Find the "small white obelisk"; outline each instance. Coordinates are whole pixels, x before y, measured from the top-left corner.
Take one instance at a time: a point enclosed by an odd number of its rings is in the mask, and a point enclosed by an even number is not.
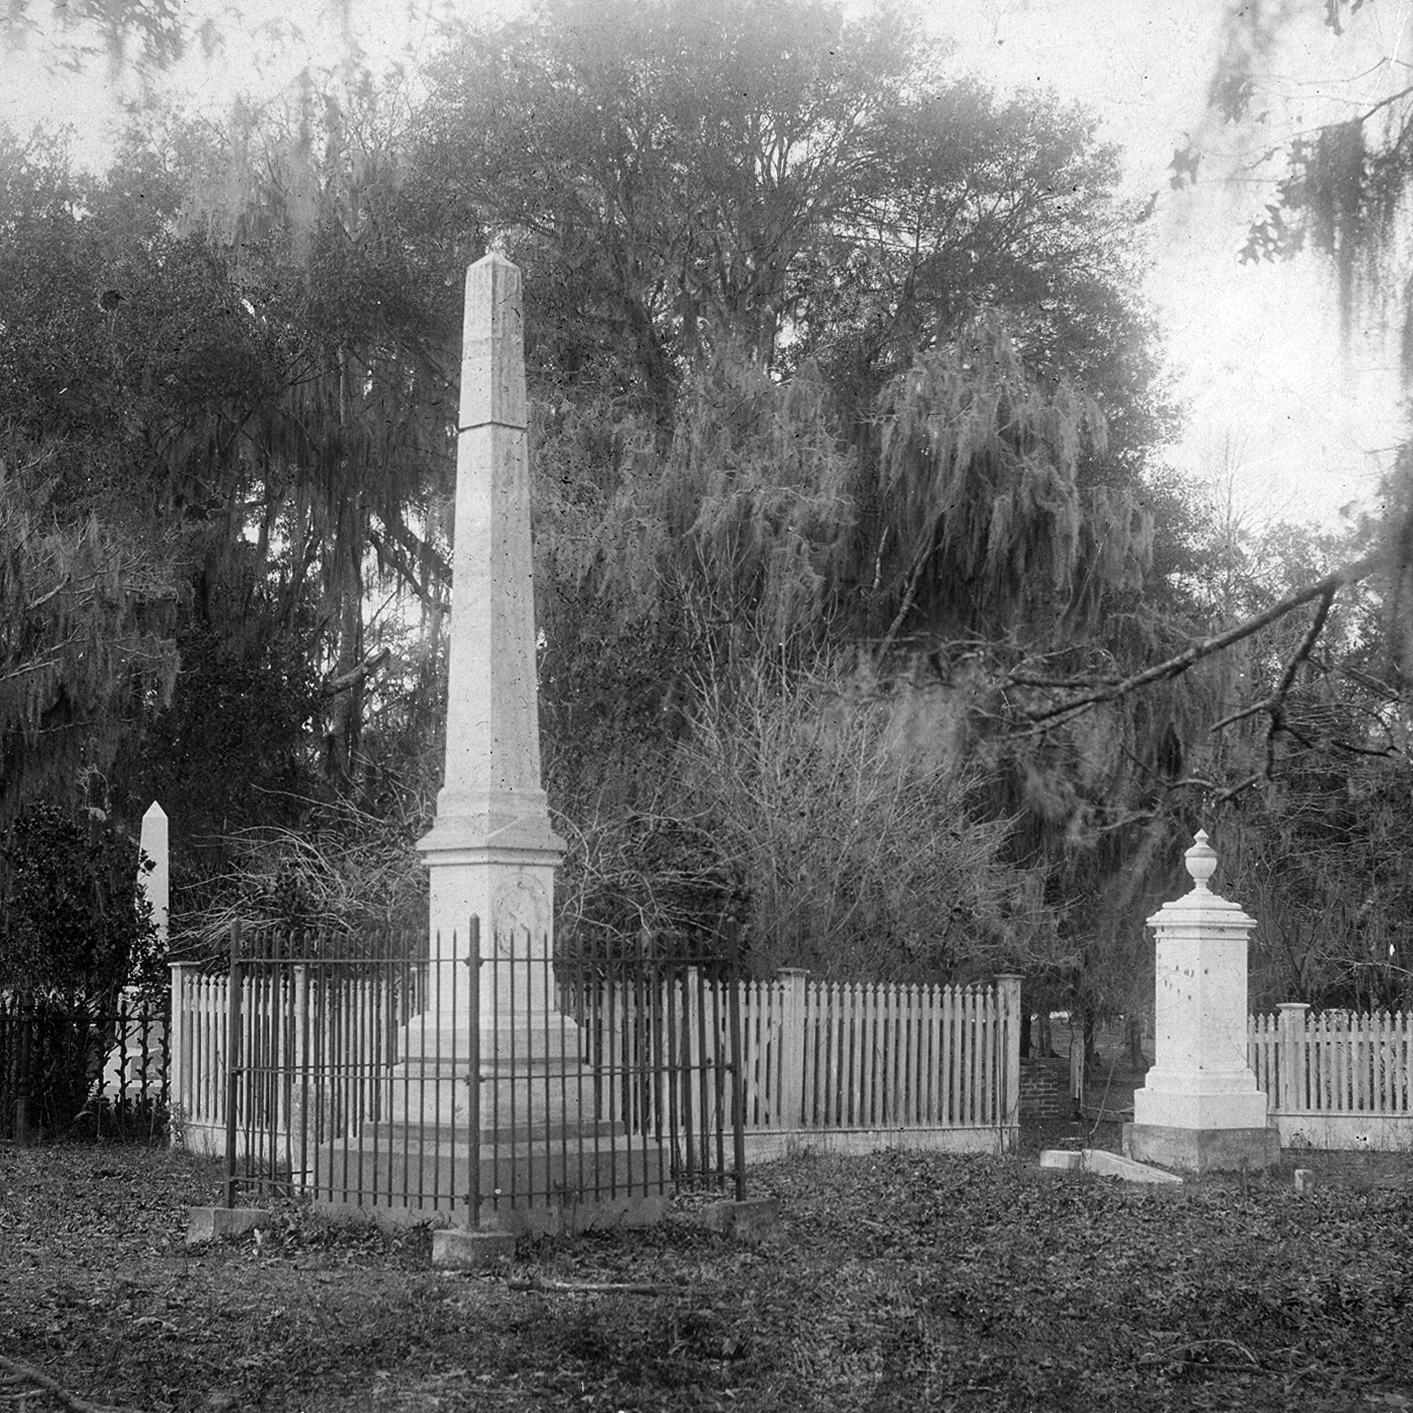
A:
[[[139,869],[139,886],[151,908],[151,915],[161,947],[165,950],[169,928],[169,824],[167,815],[158,802],[152,801],[141,820],[140,839],[141,856],[152,863],[151,870]]]
[[[142,1005],[140,987],[131,984],[124,989],[123,1007],[129,1018],[128,1024],[120,1027],[119,1041],[105,1063],[102,1093],[110,1099],[118,1099],[126,1088],[136,1097],[147,1077],[148,1068],[157,1065],[157,1053],[166,1040],[165,1022],[155,1018],[137,1020]],[[161,955],[165,956],[169,930],[169,819],[159,803],[154,800],[145,812],[140,825],[140,849],[136,888],[148,904]]]

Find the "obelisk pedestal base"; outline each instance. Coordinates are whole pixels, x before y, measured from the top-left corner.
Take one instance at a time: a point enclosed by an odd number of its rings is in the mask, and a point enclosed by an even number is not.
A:
[[[1124,1124],[1122,1144],[1125,1155],[1138,1161],[1186,1172],[1265,1170],[1278,1164],[1281,1152],[1279,1131],[1273,1127],[1195,1129],[1134,1122]]]
[[[471,1078],[464,1065],[397,1065],[387,1082],[386,1101],[380,1108],[380,1127],[396,1131],[436,1131],[449,1135],[449,1140],[465,1144],[472,1137],[473,1123],[481,1142],[509,1143],[542,1139],[548,1134],[590,1137],[615,1131],[621,1126],[599,1116],[593,1081],[574,1062],[547,1058],[516,1061],[514,1068],[488,1065],[480,1070],[478,1112],[473,1115]]]
[[[380,1118],[397,1124],[432,1125],[465,1135],[470,1131],[471,1055],[479,1056],[475,1075],[481,1132],[518,1130],[525,1136],[542,1133],[546,1127],[575,1127],[599,1109],[596,1075],[583,1067],[579,1029],[564,1016],[546,1010],[528,1017],[520,1030],[469,1027],[453,1017],[418,1017],[404,1029],[403,1059],[389,1073]]]
[[[1134,1094],[1134,1121],[1124,1126],[1123,1152],[1135,1160],[1187,1172],[1263,1170],[1279,1161],[1280,1148],[1278,1131],[1267,1126],[1267,1096],[1257,1088],[1254,1076],[1246,1067],[1184,1071],[1155,1066],[1148,1072],[1145,1085]]]

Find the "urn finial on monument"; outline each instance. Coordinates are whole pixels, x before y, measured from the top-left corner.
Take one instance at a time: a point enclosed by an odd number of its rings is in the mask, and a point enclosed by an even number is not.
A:
[[[1200,828],[1194,837],[1194,843],[1185,853],[1184,859],[1187,871],[1194,882],[1195,890],[1209,891],[1209,881],[1215,872],[1217,864],[1217,855],[1210,845],[1208,833]]]

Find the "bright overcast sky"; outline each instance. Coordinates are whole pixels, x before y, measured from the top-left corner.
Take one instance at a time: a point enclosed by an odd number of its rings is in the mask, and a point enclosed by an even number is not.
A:
[[[1381,330],[1358,330],[1345,349],[1330,283],[1313,261],[1243,266],[1237,258],[1249,218],[1273,198],[1269,165],[1262,180],[1222,180],[1224,163],[1207,158],[1195,189],[1170,191],[1168,163],[1190,135],[1213,147],[1232,141],[1228,134],[1201,129],[1203,91],[1217,59],[1223,6],[1218,0],[976,0],[965,7],[974,17],[962,54],[998,86],[1048,85],[1089,105],[1125,152],[1127,179],[1136,194],[1162,193],[1152,229],[1154,266],[1147,291],[1160,313],[1179,390],[1189,409],[1188,433],[1173,457],[1186,471],[1232,481],[1237,507],[1256,519],[1319,519],[1333,524],[1345,503],[1370,499],[1403,424],[1395,358]],[[1257,94],[1253,112],[1270,111],[1269,138],[1254,142],[1249,159],[1293,130],[1354,112],[1390,88],[1387,59],[1396,54],[1407,8],[1403,3],[1368,6],[1362,33],[1336,38],[1318,22],[1324,6],[1308,3],[1313,22],[1289,35],[1279,66]],[[958,7],[938,4],[939,18]],[[1242,170],[1229,156],[1226,172]]]
[[[1136,195],[1162,194],[1149,230],[1154,264],[1147,292],[1160,312],[1179,394],[1189,409],[1188,431],[1172,458],[1187,472],[1230,479],[1237,507],[1253,519],[1315,519],[1333,523],[1345,503],[1369,499],[1402,426],[1397,384],[1383,335],[1356,338],[1343,350],[1329,284],[1312,264],[1241,266],[1237,260],[1247,217],[1271,198],[1270,181],[1218,181],[1223,164],[1208,159],[1195,190],[1169,192],[1167,168],[1175,149],[1202,124],[1202,93],[1218,52],[1221,0],[923,0],[939,31],[959,41],[958,61],[1003,89],[1051,88],[1094,109],[1106,136],[1124,147],[1126,180]],[[1388,91],[1388,63],[1403,33],[1404,3],[1381,0],[1361,12],[1361,31],[1340,41],[1317,23],[1323,6],[1310,2],[1314,21],[1285,47],[1280,70],[1258,95],[1256,108],[1271,111],[1269,147],[1296,126],[1340,116]],[[333,51],[289,35],[286,16],[311,35],[313,6],[296,7],[267,0],[188,0],[186,12],[241,13],[249,30],[262,29],[263,73],[233,45],[216,66],[185,79],[199,91],[218,96],[238,83],[267,90],[308,62],[325,62]],[[117,94],[91,79],[47,78],[31,57],[0,56],[0,119],[24,130],[38,117],[73,124],[81,152],[102,152],[100,133],[111,124]],[[367,49],[416,56],[429,37],[399,23],[399,0],[354,0],[355,30]],[[460,13],[484,13],[490,6],[457,0]],[[1205,145],[1224,137],[1203,131]]]

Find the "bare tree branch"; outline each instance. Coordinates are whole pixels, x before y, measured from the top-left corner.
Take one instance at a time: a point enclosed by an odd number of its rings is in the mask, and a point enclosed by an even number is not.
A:
[[[366,660],[343,674],[329,679],[321,685],[320,696],[326,698],[335,696],[354,687],[364,679],[380,670],[390,658],[391,649],[384,647]]]
[[[1327,585],[1321,595],[1318,608],[1301,640],[1285,665],[1278,683],[1267,697],[1214,723],[1209,730],[1216,732],[1231,724],[1262,712],[1268,713],[1270,720],[1266,735],[1266,759],[1264,772],[1241,785],[1241,789],[1261,778],[1268,779],[1274,774],[1276,743],[1282,731],[1290,735],[1308,749],[1314,748],[1313,742],[1290,724],[1285,715],[1285,702],[1301,664],[1308,660],[1324,628],[1337,590],[1335,586]]]
[[[1204,659],[1250,636],[1312,600],[1332,598],[1339,590],[1368,576],[1383,564],[1383,555],[1373,554],[1335,571],[1310,586],[1286,596],[1262,612],[1223,632],[1195,642],[1178,654],[1126,678],[1104,684],[1061,703],[1027,711],[1026,715],[1036,728],[1070,719],[1100,704],[1118,699],[1140,688],[1179,676]]]

